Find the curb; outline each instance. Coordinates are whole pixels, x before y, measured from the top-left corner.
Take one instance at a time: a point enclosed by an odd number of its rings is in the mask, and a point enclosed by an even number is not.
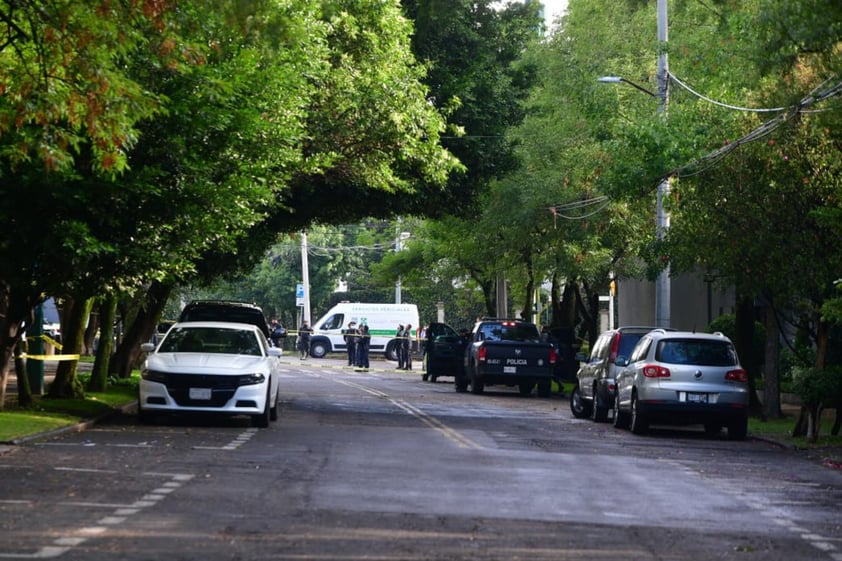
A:
[[[54,429],[21,437],[7,441],[0,442],[0,455],[9,452],[16,446],[68,433],[77,432],[82,432],[111,417],[119,413],[128,413],[137,408],[137,401],[133,401],[115,408],[91,419],[87,419],[79,422]]]

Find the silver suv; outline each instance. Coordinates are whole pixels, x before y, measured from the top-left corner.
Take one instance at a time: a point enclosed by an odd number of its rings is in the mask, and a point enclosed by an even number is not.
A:
[[[656,329],[643,336],[632,352],[630,358],[617,361],[616,385],[617,389],[614,404],[614,424],[618,427],[629,426],[635,434],[644,434],[651,423],[680,424],[703,424],[708,435],[718,434],[723,426],[727,427],[729,440],[742,440],[746,439],[749,399],[748,375],[740,365],[736,351],[731,341],[720,333],[709,334]]]
[[[656,327],[634,327],[628,326],[603,332],[597,339],[589,356],[577,355],[577,359],[583,362],[576,375],[576,385],[571,393],[570,404],[572,414],[577,418],[591,417],[596,422],[606,421],[608,412],[613,406],[615,390],[616,359],[628,358],[638,341]]]

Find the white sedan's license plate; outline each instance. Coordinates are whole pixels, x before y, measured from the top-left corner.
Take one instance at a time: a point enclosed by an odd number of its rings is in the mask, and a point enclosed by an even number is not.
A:
[[[708,395],[704,393],[694,393],[688,392],[686,395],[686,401],[689,403],[701,403],[705,404],[708,403]]]
[[[212,397],[212,390],[209,388],[189,388],[189,398],[192,400],[210,400]]]
[[[504,365],[503,370],[505,374],[514,374],[517,372],[517,368],[514,366],[505,366]]]

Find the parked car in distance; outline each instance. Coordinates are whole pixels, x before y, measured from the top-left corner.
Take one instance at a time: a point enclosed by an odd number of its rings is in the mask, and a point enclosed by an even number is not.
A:
[[[250,416],[254,427],[268,427],[269,421],[278,419],[279,389],[280,349],[271,347],[260,329],[252,324],[220,322],[187,322],[174,324],[157,347],[152,343],[144,343],[141,348],[148,354],[142,366],[138,400],[138,412],[141,423],[153,422],[156,413],[174,413],[187,412]]]
[[[231,322],[251,324],[257,326],[266,338],[271,340],[272,334],[262,308],[252,303],[221,300],[194,300],[187,304],[180,313],[178,322],[182,323],[186,322],[207,321]]]
[[[620,427],[629,426],[635,434],[644,434],[651,423],[674,424],[703,424],[708,435],[718,434],[723,426],[727,427],[729,440],[745,440],[747,432],[749,393],[747,372],[740,366],[736,350],[730,339],[719,333],[710,334],[656,329],[643,336],[633,350],[629,359],[617,360],[616,386],[617,390],[614,406],[614,425]]]
[[[458,332],[448,325],[443,323],[431,323],[427,329],[422,360],[423,368],[422,380],[436,382],[437,378],[444,376],[458,377],[464,375],[464,357],[467,340],[460,336]]]
[[[465,392],[470,384],[473,394],[481,394],[488,385],[499,384],[518,387],[521,395],[530,395],[537,384],[537,392],[540,397],[549,397],[554,373],[554,368],[557,357],[555,347],[550,343],[543,341],[536,325],[522,320],[485,318],[475,324],[466,347],[463,372],[455,378],[456,391]]]
[[[628,358],[641,337],[656,327],[630,326],[606,331],[599,335],[588,357],[581,353],[576,356],[582,363],[576,374],[576,383],[570,397],[571,412],[577,418],[591,417],[596,422],[607,421],[608,413],[613,407],[615,389],[616,359],[621,358]]]

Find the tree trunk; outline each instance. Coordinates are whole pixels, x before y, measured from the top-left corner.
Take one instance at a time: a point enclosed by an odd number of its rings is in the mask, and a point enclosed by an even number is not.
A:
[[[101,327],[99,343],[96,352],[96,356],[90,379],[86,391],[95,392],[104,392],[107,388],[107,384],[109,365],[114,344],[114,322],[116,315],[118,298],[112,294],[102,299],[99,307],[100,311],[98,316],[101,320]]]
[[[5,407],[7,384],[16,347],[24,334],[23,325],[34,307],[38,300],[36,295],[31,293],[22,293],[13,290],[6,284],[1,284],[0,289],[0,411]]]
[[[63,354],[80,354],[87,322],[93,302],[93,298],[82,299],[68,298],[65,302],[65,321],[62,325]],[[48,392],[48,398],[84,398],[84,390],[77,376],[77,369],[78,359],[60,361],[57,366],[55,379]]]
[[[599,335],[599,294],[591,289],[589,284],[583,282],[583,289],[586,295],[582,296],[581,291],[577,288],[576,292],[577,296],[577,305],[578,315],[585,321],[585,328],[588,335],[588,347],[589,351],[593,350],[594,345]]]
[[[531,253],[528,251],[524,251],[523,256],[527,272],[527,283],[525,288],[524,303],[521,315],[524,320],[531,322],[535,322],[534,313],[535,272]]]
[[[100,314],[96,312],[97,305],[96,307],[88,319],[87,326],[84,333],[83,339],[82,354],[89,356],[94,354],[94,342],[98,331],[100,327]]]
[[[148,288],[143,306],[139,309],[131,325],[127,328],[110,364],[110,372],[121,378],[128,378],[138,363],[141,355],[140,345],[150,339],[157,325],[159,319],[173,288],[172,284],[153,281]]]
[[[780,344],[779,340],[780,334],[775,308],[770,301],[765,314],[765,339],[764,352],[765,358],[763,411],[764,419],[777,419],[783,416],[780,404]]]
[[[825,321],[819,319],[817,324],[816,347],[816,358],[815,365],[816,369],[820,371],[824,369],[826,365],[826,361],[829,337],[829,324]],[[808,410],[809,417],[808,422],[807,440],[811,443],[817,442],[820,430],[820,422],[823,405],[821,402],[816,404]]]
[[[558,327],[563,326],[560,316],[560,301],[561,303],[559,276],[557,272],[554,272],[551,280],[550,300],[551,314],[550,323],[551,327]]]
[[[19,342],[17,353],[14,360],[17,383],[17,402],[20,407],[28,407],[32,405],[34,401],[29,381],[27,365],[27,361],[21,356],[22,348],[26,346]]]
[[[756,393],[756,386],[755,381],[759,374],[759,367],[753,343],[755,330],[754,301],[752,297],[745,295],[739,295],[737,301],[735,318],[736,328],[736,341],[734,341],[742,365],[748,373],[750,402],[749,407],[750,412],[755,415],[762,415],[762,408]]]

